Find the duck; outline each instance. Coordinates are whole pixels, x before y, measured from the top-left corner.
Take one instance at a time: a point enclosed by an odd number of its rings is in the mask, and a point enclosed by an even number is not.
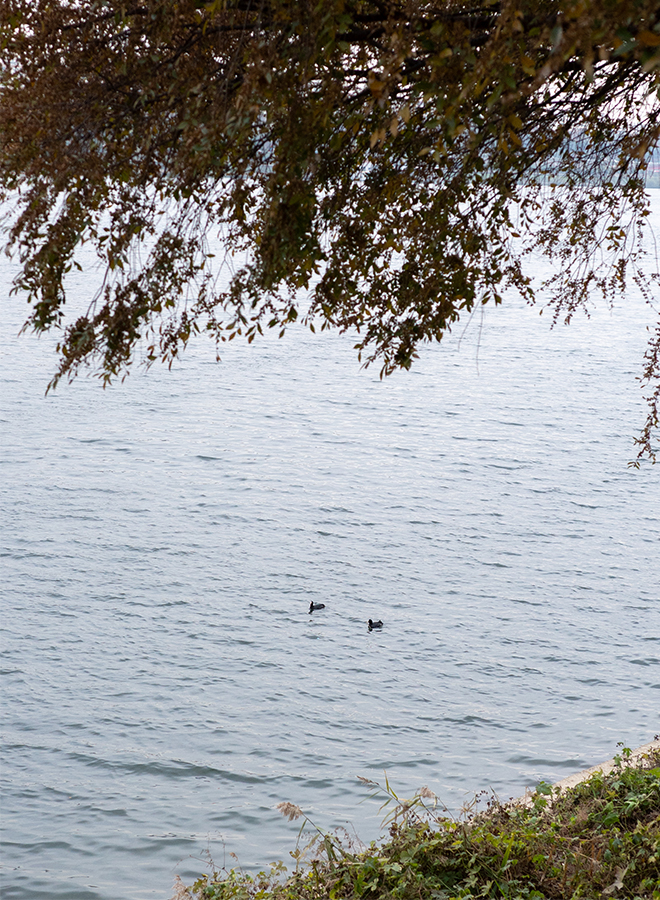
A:
[[[316,603],[312,602],[310,602],[309,612],[310,614],[314,611],[320,610],[325,608],[325,604],[321,603]]]
[[[375,621],[375,622],[370,619],[368,621],[368,630],[371,631],[375,629],[380,629],[384,626],[382,620]]]

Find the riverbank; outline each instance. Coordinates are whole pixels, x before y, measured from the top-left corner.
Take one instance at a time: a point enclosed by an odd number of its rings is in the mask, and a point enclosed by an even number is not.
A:
[[[459,820],[437,813],[434,794],[425,787],[409,801],[398,798],[387,783],[384,787],[366,782],[384,794],[389,807],[390,838],[384,843],[358,847],[317,831],[303,847],[304,829],[315,827],[294,804],[279,804],[284,815],[304,821],[298,844],[292,855],[298,869],[288,877],[282,863],[254,877],[233,870],[214,871],[187,889],[179,880],[173,900],[352,900],[356,898],[396,898],[400,900],[454,900],[460,898],[528,898],[532,900],[579,898],[592,900],[660,900],[660,740],[655,740],[634,751],[625,748],[613,759],[553,784],[542,784],[523,799],[504,804],[491,797],[483,811],[471,810]]]
[[[615,757],[605,762],[567,777],[557,782],[553,786],[555,789],[564,790],[575,786],[581,782],[586,780],[593,775],[600,772],[604,775],[610,774],[619,764],[619,758]],[[635,766],[642,764],[646,758],[660,754],[660,739],[657,738],[652,741],[630,752],[628,759],[628,765]]]
[[[592,767],[582,770],[552,784],[553,793],[559,793],[574,787],[587,780],[596,774],[609,775],[619,766],[621,757],[615,757]],[[660,738],[656,737],[654,740],[635,749],[626,751],[626,765],[634,767],[644,764],[645,759],[660,757]],[[511,802],[528,805],[533,802],[535,791],[529,788],[524,796]]]

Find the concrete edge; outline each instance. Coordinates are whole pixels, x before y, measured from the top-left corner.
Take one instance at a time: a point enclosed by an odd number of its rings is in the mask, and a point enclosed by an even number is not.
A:
[[[553,784],[553,792],[560,792],[569,789],[586,780],[596,773],[608,774],[617,766],[613,758],[604,762],[569,776]],[[633,765],[642,761],[645,756],[652,752],[660,752],[660,738],[656,737],[654,740],[633,750],[626,764]],[[511,801],[512,804],[527,806],[531,805],[535,790],[527,788],[524,796]]]

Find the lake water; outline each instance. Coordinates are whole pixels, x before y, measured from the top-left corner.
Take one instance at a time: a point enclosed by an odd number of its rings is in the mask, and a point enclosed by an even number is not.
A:
[[[426,784],[455,812],[481,788],[508,799],[542,779],[553,781],[613,755],[618,741],[635,748],[660,731],[660,466],[627,469],[646,410],[638,383],[648,326],[658,317],[634,292],[612,313],[603,308],[551,332],[548,318],[516,302],[482,313],[440,346],[425,348],[413,370],[379,382],[376,372],[360,370],[349,338],[294,329],[284,338],[228,347],[221,364],[202,338],[171,372],[157,368],[106,391],[87,377],[43,397],[54,363],[51,339],[16,338],[25,306],[8,292],[12,268],[2,261],[1,393],[3,829],[2,892],[3,900],[167,900],[176,872],[189,882],[203,870],[207,850],[217,864],[261,867],[293,850],[299,824],[285,821],[273,807],[282,799],[298,803],[322,830],[343,826],[368,841],[379,834],[379,803],[355,777],[384,778],[404,797]],[[653,219],[660,232],[660,192],[654,192]],[[385,620],[383,632],[367,632],[369,617]],[[81,277],[73,293],[83,298],[87,282]],[[309,616],[310,600],[327,607]]]

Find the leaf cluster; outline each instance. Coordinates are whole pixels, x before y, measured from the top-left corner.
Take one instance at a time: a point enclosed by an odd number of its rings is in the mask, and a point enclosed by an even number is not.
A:
[[[266,328],[283,331],[294,321],[356,333],[356,348],[366,364],[377,361],[383,374],[411,365],[422,343],[436,340],[481,303],[500,303],[507,288],[534,300],[530,253],[547,253],[556,271],[544,290],[558,317],[568,319],[599,292],[610,302],[635,277],[650,300],[653,286],[640,272],[641,230],[648,212],[644,188],[645,170],[659,137],[660,5],[656,0],[475,0],[137,0],[0,0],[0,198],[8,203],[7,245],[22,261],[15,286],[31,303],[30,328],[61,328],[59,379],[89,365],[106,382],[125,373],[134,358],[171,362],[195,332],[207,331],[218,344],[241,335],[251,341]],[[86,312],[71,322],[65,318],[66,278],[83,243],[93,245],[106,277]],[[650,340],[642,378],[650,386],[649,413],[639,452],[651,455],[660,388],[660,330]]]

